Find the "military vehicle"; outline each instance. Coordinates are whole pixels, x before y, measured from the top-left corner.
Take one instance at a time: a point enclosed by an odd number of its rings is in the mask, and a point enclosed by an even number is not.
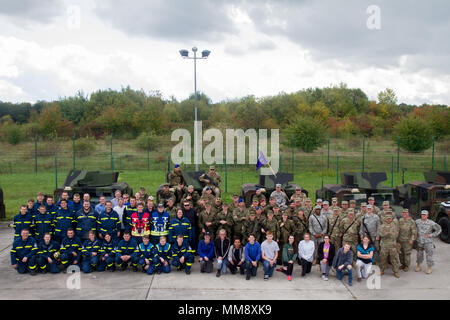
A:
[[[273,175],[259,175],[259,183],[256,184],[252,183],[243,184],[241,190],[241,196],[244,200],[248,208],[251,204],[251,200],[253,196],[256,192],[256,188],[260,188],[267,200],[275,189],[276,184],[282,184],[282,190],[286,193],[289,199],[294,193],[297,187],[300,187],[303,193],[305,193],[308,197],[308,191],[307,191],[296,183],[289,182],[294,180],[294,175],[289,173],[277,173],[276,177]]]
[[[199,181],[199,177],[206,172],[202,171],[200,171],[186,172],[182,171],[182,175],[184,179],[186,182],[186,187],[190,185],[194,186],[194,191],[195,191],[201,196],[205,183]],[[163,189],[164,184],[160,184],[156,191],[156,193]],[[168,183],[169,179],[168,178],[170,171],[168,171],[166,175],[166,182]],[[174,192],[174,189],[170,188],[170,191]],[[178,201],[182,199],[177,199]]]
[[[324,187],[316,191],[316,199],[319,198],[330,202],[333,197],[337,197],[339,202],[346,200],[346,201],[355,200],[358,206],[363,202],[367,202],[368,197],[374,197],[376,207],[377,206],[381,208],[383,201],[389,201],[391,207],[394,211],[397,217],[401,217],[401,206],[396,205],[397,193],[397,189],[382,185],[381,183],[387,180],[387,176],[385,172],[362,172],[358,173],[352,172],[346,172],[341,174],[341,178],[342,184],[329,184],[322,186]]]
[[[425,181],[414,181],[398,186],[398,204],[409,209],[414,218],[419,218],[422,210],[429,210],[429,219],[439,223],[442,228],[441,239],[449,244],[450,240],[450,212],[449,208],[450,192],[450,172],[430,171],[424,173]]]
[[[72,198],[74,193],[79,193],[82,197],[84,193],[90,193],[91,201],[95,203],[99,201],[99,196],[105,196],[107,200],[113,199],[115,190],[120,190],[122,193],[133,194],[133,190],[127,183],[118,181],[119,172],[103,171],[70,170],[62,187],[55,190],[54,195],[56,201],[60,200],[63,191],[67,191],[69,194],[69,198]]]
[[[4,203],[3,192],[3,191],[0,187],[0,219],[5,219],[6,217],[5,207]]]

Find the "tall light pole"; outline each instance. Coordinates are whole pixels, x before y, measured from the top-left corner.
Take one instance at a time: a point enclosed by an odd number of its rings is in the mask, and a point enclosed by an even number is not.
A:
[[[197,57],[196,53],[198,49],[196,48],[198,47],[193,47],[192,50],[194,54],[194,56],[189,58],[189,54],[188,50],[183,49],[179,51],[180,55],[185,59],[193,59],[194,61],[194,79],[195,101],[195,110],[194,133],[194,154],[195,170],[198,171],[198,141],[197,136],[198,138],[197,117],[197,95],[196,72],[196,60],[199,59],[207,59],[211,51],[207,50],[203,50],[202,52],[202,56],[201,57]]]

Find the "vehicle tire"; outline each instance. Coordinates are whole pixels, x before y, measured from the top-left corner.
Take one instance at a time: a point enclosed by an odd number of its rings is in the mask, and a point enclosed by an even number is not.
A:
[[[438,224],[441,226],[442,230],[440,237],[441,240],[447,243],[450,243],[450,218],[448,217],[443,217],[439,219]]]

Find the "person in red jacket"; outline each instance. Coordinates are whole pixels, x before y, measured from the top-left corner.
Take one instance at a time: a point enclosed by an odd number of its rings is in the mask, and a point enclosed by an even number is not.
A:
[[[144,206],[141,202],[137,206],[137,211],[132,213],[129,219],[131,227],[131,235],[139,245],[142,241],[142,237],[145,235],[150,236],[150,216],[148,212],[144,212]]]

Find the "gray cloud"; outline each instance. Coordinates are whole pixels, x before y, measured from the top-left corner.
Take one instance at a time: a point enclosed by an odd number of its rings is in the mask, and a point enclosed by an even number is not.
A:
[[[0,14],[12,20],[16,24],[20,24],[24,22],[30,22],[49,23],[56,17],[63,13],[64,6],[62,2],[57,0],[24,0],[18,1],[4,0],[0,0]]]
[[[142,35],[154,38],[177,40],[208,41],[219,41],[226,33],[233,33],[237,31],[232,22],[226,13],[226,7],[227,1],[223,0],[192,1],[180,0],[166,1],[162,0],[152,1],[141,1],[137,3],[131,3],[125,0],[102,0],[97,2],[96,14],[103,20],[108,22],[113,26],[131,35]]]

